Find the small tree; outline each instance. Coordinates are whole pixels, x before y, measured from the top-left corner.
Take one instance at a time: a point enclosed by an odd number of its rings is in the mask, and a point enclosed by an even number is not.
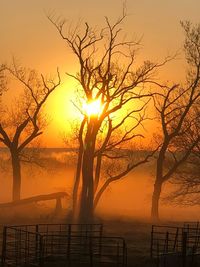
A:
[[[189,132],[197,117],[193,115],[192,110],[198,105],[200,96],[200,25],[194,26],[194,27],[188,22],[183,22],[182,26],[185,32],[185,51],[187,62],[189,66],[187,74],[187,81],[185,85],[176,84],[172,86],[161,86],[163,93],[160,93],[159,96],[154,97],[154,101],[157,112],[159,112],[162,131],[162,140],[157,159],[156,175],[152,200],[152,204],[151,215],[153,220],[158,220],[159,216],[159,201],[163,183],[169,180],[175,174],[178,169],[188,158],[200,140],[199,135],[183,149],[178,148],[177,145],[184,136]],[[166,164],[170,158],[170,164]]]
[[[4,144],[9,150],[11,155],[13,175],[13,186],[12,197],[13,201],[20,200],[21,182],[21,166],[20,162],[22,158],[24,159],[24,149],[29,146],[31,142],[43,133],[43,129],[45,125],[45,119],[41,112],[50,94],[57,88],[60,83],[60,76],[57,71],[58,79],[57,83],[52,79],[46,79],[43,75],[39,76],[34,70],[28,70],[19,66],[13,61],[12,66],[6,69],[4,78],[10,80],[10,84],[13,88],[13,92],[16,90],[21,90],[17,87],[23,85],[24,89],[19,98],[15,99],[11,106],[11,107],[6,106],[4,102],[2,102],[2,115],[0,119],[0,142]]]
[[[78,106],[79,110],[83,113],[83,118],[78,135],[79,145],[77,168],[73,192],[74,206],[77,206],[77,195],[81,181],[80,205],[79,220],[83,222],[92,220],[94,208],[102,194],[110,183],[119,179],[129,173],[132,169],[148,160],[149,156],[139,162],[134,164],[130,162],[124,165],[124,169],[114,173],[108,172],[106,182],[98,189],[103,158],[107,157],[116,160],[125,155],[124,154],[123,148],[127,148],[129,142],[136,137],[141,137],[141,126],[145,116],[145,109],[150,97],[144,85],[151,82],[155,69],[164,64],[154,64],[146,60],[141,67],[135,67],[135,60],[136,52],[139,42],[127,41],[121,35],[121,26],[125,18],[125,14],[116,21],[113,25],[106,17],[106,27],[98,31],[92,28],[86,23],[82,32],[79,26],[75,29],[65,32],[65,20],[55,19],[51,15],[49,18],[56,28],[61,36],[70,48],[78,60],[79,66],[79,70],[76,75],[68,74],[76,80],[81,88],[79,96],[80,102]],[[116,136],[116,132],[121,133]]]

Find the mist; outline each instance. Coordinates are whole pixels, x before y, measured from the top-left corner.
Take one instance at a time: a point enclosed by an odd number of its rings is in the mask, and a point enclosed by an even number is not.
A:
[[[131,220],[150,221],[151,200],[154,180],[155,161],[153,160],[149,163],[136,169],[119,181],[113,182],[107,189],[103,195],[97,207],[96,212],[97,217],[104,219]],[[41,149],[39,161],[42,165],[22,163],[22,180],[21,197],[22,199],[34,196],[59,192],[67,192],[67,197],[62,200],[62,206],[66,215],[71,209],[72,192],[76,168],[76,153],[65,149],[59,149],[48,148]],[[160,213],[163,221],[177,221],[200,220],[200,208],[197,206],[184,206],[167,203],[161,201]],[[33,212],[33,205],[27,205],[24,212],[24,207],[19,207],[15,206],[8,210],[6,208],[7,219],[13,221],[21,216],[33,219],[44,218],[48,218],[48,215],[52,213],[55,207],[55,200],[38,202],[34,207],[37,209]],[[0,180],[1,184],[0,193],[0,203],[11,202],[12,188],[12,174],[11,163],[9,159],[9,152],[5,149],[1,149],[1,165]],[[169,183],[165,185],[164,191],[166,196],[175,187]],[[5,210],[4,209],[3,218],[5,221]]]

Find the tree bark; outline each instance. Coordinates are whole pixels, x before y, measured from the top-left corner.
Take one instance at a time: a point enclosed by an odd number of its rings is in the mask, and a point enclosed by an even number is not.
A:
[[[96,193],[99,183],[100,178],[101,166],[102,159],[102,155],[101,154],[97,156],[96,168],[95,173],[94,188],[94,194]]]
[[[13,173],[13,180],[12,197],[12,201],[16,201],[20,200],[21,194],[21,169],[19,155],[17,151],[15,150],[11,150],[12,165]]]
[[[161,182],[156,181],[154,185],[154,188],[152,198],[151,216],[151,219],[154,221],[158,221],[159,219],[159,203],[162,187],[162,182]]]
[[[82,186],[81,197],[80,206],[79,221],[82,223],[92,222],[93,220],[93,213],[94,209],[93,205],[94,197],[94,173],[93,175],[94,167],[94,161],[95,145],[98,126],[97,128],[97,122],[95,119],[91,119],[89,123],[88,124],[88,128],[85,139],[83,155],[82,164]]]
[[[165,160],[166,153],[169,143],[169,138],[165,136],[164,141],[159,152],[158,158],[157,161],[156,173],[156,177],[154,185],[154,188],[152,196],[152,200],[151,215],[151,219],[154,221],[158,221],[159,219],[159,204],[162,187],[163,181],[164,183],[163,172],[163,168]]]
[[[73,188],[73,208],[72,206],[73,220],[76,221],[77,221],[79,210],[79,199],[78,195],[80,183],[81,173],[82,164],[83,152],[83,132],[86,121],[86,119],[84,118],[81,124],[78,138],[79,144],[78,157],[77,162],[76,173]]]
[[[86,148],[83,155],[82,174],[82,190],[81,194],[80,213],[80,221],[85,223],[93,220],[93,172],[93,163],[94,159],[93,158],[94,156],[91,148]]]
[[[75,220],[77,219],[78,209],[79,209],[78,204],[78,194],[80,181],[81,171],[82,162],[83,152],[83,148],[81,145],[79,148],[77,164],[75,179],[73,189],[73,205],[72,209],[73,213],[73,219]]]

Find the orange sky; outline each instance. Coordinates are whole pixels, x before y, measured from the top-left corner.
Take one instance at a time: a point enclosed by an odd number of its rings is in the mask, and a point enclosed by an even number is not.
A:
[[[105,15],[112,19],[117,18],[120,14],[123,0],[103,0],[99,1],[89,0],[38,0],[32,1],[22,0],[18,1],[8,0],[1,0],[0,3],[0,61],[9,61],[12,55],[18,58],[23,65],[38,69],[41,73],[55,73],[57,65],[59,67],[63,78],[62,85],[49,99],[46,109],[51,119],[51,122],[45,133],[43,140],[44,146],[63,146],[61,136],[64,131],[69,128],[70,123],[76,116],[75,109],[71,103],[75,83],[64,75],[65,71],[73,73],[77,71],[77,64],[69,50],[59,36],[55,29],[46,18],[45,13],[54,11],[56,14],[64,16],[69,22],[73,21],[75,23],[79,18],[92,24],[100,27],[104,25],[104,17]],[[183,36],[179,21],[188,19],[194,22],[199,22],[200,0],[168,0],[164,1],[156,0],[127,0],[127,10],[129,15],[123,27],[129,38],[133,36],[142,37],[142,49],[139,55],[139,60],[149,59],[155,61],[157,61],[169,54],[174,52],[182,47]],[[160,75],[163,79],[181,79],[184,74],[184,68],[183,55],[181,55],[178,60],[169,64]]]

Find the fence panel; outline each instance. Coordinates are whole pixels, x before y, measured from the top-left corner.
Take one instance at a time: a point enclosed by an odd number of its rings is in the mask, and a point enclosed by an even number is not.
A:
[[[22,225],[5,227],[3,234],[2,257],[2,266],[29,267],[39,267],[52,266],[55,262],[55,266],[70,265],[71,266],[81,264],[81,266],[98,267],[96,266],[115,267],[115,266],[124,267],[127,265],[127,251],[126,244],[123,238],[117,237],[106,237],[102,235],[103,226],[100,224],[41,224],[37,225]]]
[[[198,223],[195,228],[191,225],[189,226],[184,224],[184,226],[182,227],[155,225],[152,226],[151,237],[151,257],[157,259],[157,266],[168,267],[174,267],[172,266],[179,267],[187,267],[200,266],[200,260],[199,262],[200,256],[200,231]]]

